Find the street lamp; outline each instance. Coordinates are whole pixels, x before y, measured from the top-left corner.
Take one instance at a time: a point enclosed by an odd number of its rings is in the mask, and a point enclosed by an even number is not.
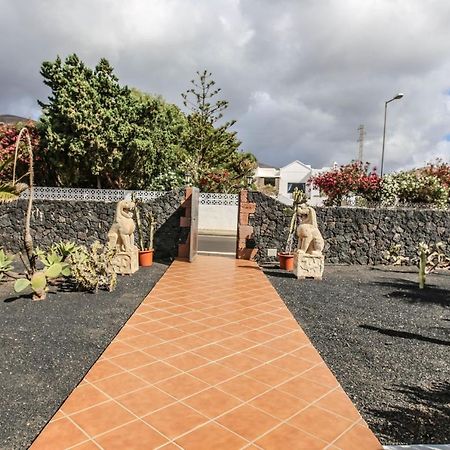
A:
[[[381,167],[380,174],[381,178],[383,176],[384,160],[385,140],[386,128],[387,104],[395,100],[401,99],[404,95],[403,93],[398,93],[396,96],[389,100],[385,102],[384,123],[383,135],[382,152]]]

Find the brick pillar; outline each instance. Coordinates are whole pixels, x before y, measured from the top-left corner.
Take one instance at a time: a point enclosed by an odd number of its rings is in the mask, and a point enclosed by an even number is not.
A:
[[[182,206],[184,209],[184,214],[180,218],[180,227],[183,231],[181,236],[187,236],[185,242],[178,243],[178,259],[189,259],[190,247],[190,238],[191,216],[192,188],[187,187],[185,190],[185,197]]]
[[[249,215],[255,213],[256,209],[256,203],[252,203],[248,201],[248,190],[242,190],[239,195],[238,218],[237,243],[236,254],[236,258],[239,259],[253,260],[255,257],[258,250],[252,241],[253,237],[253,227],[249,225]]]

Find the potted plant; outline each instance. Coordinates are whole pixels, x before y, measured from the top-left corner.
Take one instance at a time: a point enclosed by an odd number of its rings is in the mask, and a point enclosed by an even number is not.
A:
[[[156,222],[152,210],[144,211],[141,202],[138,200],[134,199],[136,205],[134,210],[136,226],[136,230],[138,235],[139,261],[139,266],[150,267],[153,263],[153,256],[154,252],[153,243]]]
[[[306,203],[306,198],[304,192],[297,189],[295,189],[293,193],[293,198],[292,215],[289,228],[288,236],[285,247],[283,252],[278,252],[278,256],[280,265],[280,269],[291,271],[293,270],[294,258],[293,248],[294,238],[298,224],[298,206],[303,203]]]

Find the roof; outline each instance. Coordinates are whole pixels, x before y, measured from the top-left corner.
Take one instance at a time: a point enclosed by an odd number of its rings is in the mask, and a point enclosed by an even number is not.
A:
[[[258,161],[258,167],[263,168],[269,168],[278,169],[278,168],[273,166],[273,165],[266,164]]]

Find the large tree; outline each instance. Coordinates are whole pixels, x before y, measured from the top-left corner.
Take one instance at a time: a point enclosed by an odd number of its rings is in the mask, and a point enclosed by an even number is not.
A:
[[[192,87],[182,94],[183,103],[190,111],[188,118],[188,128],[182,143],[186,153],[185,161],[186,169],[192,179],[193,184],[200,187],[206,191],[231,191],[236,190],[245,185],[246,177],[251,173],[255,166],[255,157],[251,154],[240,151],[241,142],[236,138],[236,132],[231,130],[235,120],[223,122],[223,112],[228,108],[228,102],[217,98],[222,89],[215,87],[215,82],[206,70],[197,73],[198,79],[191,80]]]
[[[128,88],[120,86],[111,66],[106,59],[101,59],[94,70],[87,67],[74,53],[63,62],[59,57],[53,62],[43,62],[40,72],[44,78],[44,83],[50,87],[51,93],[48,103],[39,102],[43,110],[43,115],[40,121],[40,130],[42,138],[42,145],[48,149],[49,163],[54,167],[57,178],[54,182],[66,186],[117,186],[117,171],[132,130],[129,123],[128,118],[132,110],[131,96]]]

